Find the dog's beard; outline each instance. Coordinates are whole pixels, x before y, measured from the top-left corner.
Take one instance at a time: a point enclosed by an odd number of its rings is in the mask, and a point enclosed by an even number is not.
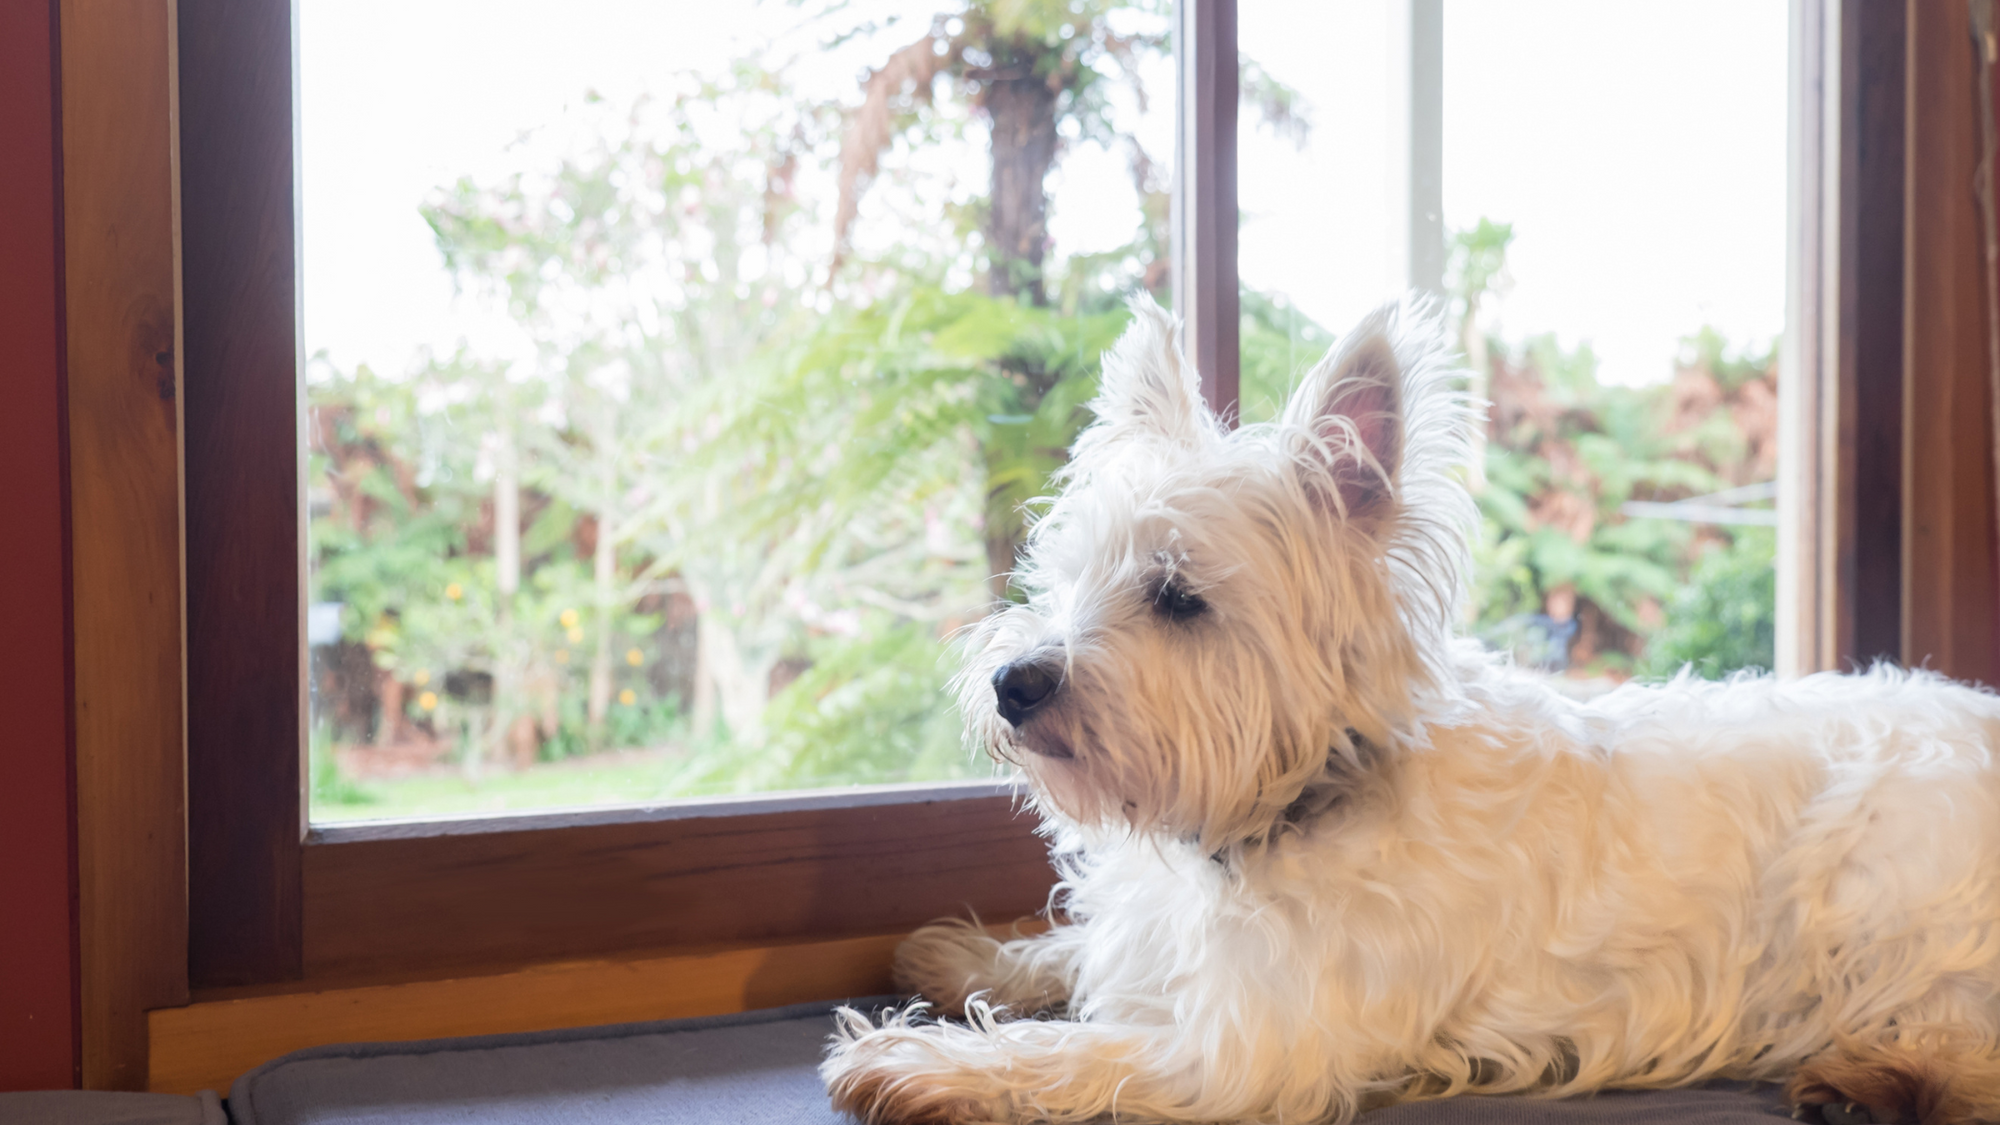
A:
[[[1197,843],[1210,851],[1267,833],[1280,809],[1296,796],[1305,779],[1271,778],[1268,765],[1293,758],[1246,731],[1152,724],[1148,702],[1129,696],[1107,699],[1075,668],[1061,699],[1017,728],[1000,717],[989,703],[982,706],[974,725],[974,738],[993,758],[1016,766],[1030,783],[1040,808],[1081,829],[1120,834],[1134,833]],[[1324,748],[1309,756],[1324,762]]]
[[[972,628],[955,688],[972,745],[1019,768],[1034,789],[1040,809],[1082,828],[1195,840],[1212,850],[1268,833],[1303,789],[1323,772],[1329,749],[1345,727],[1332,708],[1309,702],[1326,696],[1325,686],[1291,673],[1262,640],[1271,630],[1252,632],[1261,643],[1237,644],[1234,630],[1164,623],[1150,617],[1108,615],[1084,626],[1022,605],[1002,609]],[[1056,694],[1016,726],[1000,713],[993,677],[1010,665],[1033,659],[1061,672]]]

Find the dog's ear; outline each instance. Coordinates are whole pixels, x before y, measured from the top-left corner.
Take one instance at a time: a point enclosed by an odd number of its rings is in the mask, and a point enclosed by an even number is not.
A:
[[[1399,472],[1406,447],[1403,375],[1392,333],[1395,306],[1387,306],[1373,313],[1348,335],[1305,377],[1287,405],[1283,421],[1301,439],[1295,447],[1307,490],[1317,503],[1352,523],[1367,527],[1378,524],[1393,512]]]
[[[1147,434],[1164,437],[1193,447],[1218,429],[1201,393],[1197,371],[1181,354],[1174,341],[1175,320],[1149,297],[1141,294],[1130,302],[1133,319],[1118,341],[1104,354],[1099,394],[1091,405],[1107,436]]]

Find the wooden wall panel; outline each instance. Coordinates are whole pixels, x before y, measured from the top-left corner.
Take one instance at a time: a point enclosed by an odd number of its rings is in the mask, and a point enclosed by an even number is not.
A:
[[[6,715],[7,743],[0,766],[0,959],[0,1091],[69,1087],[77,1081],[70,765],[70,700],[68,688],[66,519],[63,464],[61,272],[55,93],[55,8],[49,3],[0,4],[0,169],[0,329],[8,348],[6,406],[0,417],[0,523],[10,534],[8,549],[0,554],[0,620],[7,624],[6,644],[0,646],[0,712]]]
[[[1018,812],[1012,797],[988,796],[846,808],[810,808],[775,813],[309,845],[305,855],[305,967],[311,983],[391,974],[440,973],[629,950],[819,939],[910,927],[947,914],[1010,919],[1042,910],[1055,877],[1030,813]]]
[[[62,0],[60,10],[69,449],[73,556],[75,730],[84,1085],[94,1088],[142,1088],[147,1074],[144,1011],[187,999],[182,678],[181,422],[173,4],[168,0]]]
[[[1974,189],[1979,136],[1973,53],[1966,3],[1909,4],[1903,363],[1906,374],[1904,508],[1903,656],[1906,662],[1988,684],[2000,683],[1996,638],[2000,638],[2000,589],[1996,586],[1993,461],[1980,252],[1983,241]]]

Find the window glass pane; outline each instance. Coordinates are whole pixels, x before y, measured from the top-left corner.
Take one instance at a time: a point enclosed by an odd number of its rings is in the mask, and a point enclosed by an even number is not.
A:
[[[1473,391],[1494,404],[1471,480],[1483,519],[1469,632],[1588,693],[1635,676],[1668,676],[1686,662],[1707,677],[1773,663],[1777,349],[1785,310],[1787,5],[1710,0],[1677,5],[1668,19],[1655,7],[1576,0],[1443,0],[1442,199],[1445,316],[1468,356]],[[1245,106],[1240,144],[1245,417],[1267,417],[1334,336],[1407,284],[1409,121],[1425,99],[1410,90],[1408,4],[1242,0]]]
[[[1168,293],[1166,229],[1174,80],[1164,4],[1089,0],[749,3],[301,0],[300,38],[311,565],[312,817],[317,820],[438,815],[984,775],[945,696],[951,634],[987,611],[1022,533],[1020,503],[1040,492],[1084,418],[1100,350],[1121,330],[1130,293]]]

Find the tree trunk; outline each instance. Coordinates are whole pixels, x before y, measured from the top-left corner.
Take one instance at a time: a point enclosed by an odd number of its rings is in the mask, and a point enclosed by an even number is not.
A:
[[[703,613],[698,620],[701,677],[711,703],[696,706],[697,723],[705,716],[710,728],[695,728],[697,737],[712,730],[717,713],[737,747],[753,747],[763,742],[762,716],[769,699],[769,681],[774,660],[764,653],[746,654],[736,635],[719,613]]]
[[[1048,242],[1046,177],[1057,152],[1057,90],[1046,76],[1036,74],[1038,51],[1034,45],[993,44],[996,64],[985,82],[980,102],[991,122],[991,183],[986,234],[991,256],[987,290],[994,296],[1011,296],[1025,304],[1042,307],[1048,301],[1042,272]],[[1009,490],[989,497],[986,540],[990,590],[997,601],[1008,597],[1008,579],[1025,530]],[[1025,372],[1023,408],[1032,411],[1055,378],[1052,373]]]
[[[594,578],[596,614],[596,644],[589,677],[588,696],[588,718],[589,738],[593,752],[603,749],[604,730],[612,694],[612,673],[611,634],[615,572],[615,549],[612,543],[607,512],[600,512],[597,543],[594,555]]]
[[[500,615],[510,616],[512,599],[518,590],[521,576],[521,544],[519,466],[511,417],[502,416],[495,435],[494,458],[495,473],[494,494],[494,544]]]
[[[716,607],[720,599],[697,576],[682,574],[695,609],[696,652],[691,707],[691,735],[698,741],[714,734],[719,720],[736,746],[747,747],[762,744],[762,715],[769,698],[769,679],[776,655],[755,651],[748,654],[728,620]]]
[[[495,435],[494,528],[499,649],[495,654],[492,735],[499,760],[521,770],[534,763],[535,753],[532,720],[521,714],[525,656],[524,647],[511,629],[513,605],[521,580],[521,537],[519,464],[512,419],[503,403]]]
[[[405,688],[396,673],[383,670],[377,672],[377,691],[380,715],[375,732],[374,745],[379,748],[386,748],[399,741],[404,718]]]
[[[996,76],[987,80],[981,101],[991,121],[991,168],[990,209],[986,233],[992,253],[987,291],[996,296],[1014,296],[1037,307],[1046,303],[1042,271],[1047,241],[1047,201],[1045,179],[1055,156],[1058,139],[1056,116],[1057,93],[1045,77],[1034,74],[1035,51],[1031,48],[1017,52],[1012,65],[995,66]]]
[[[596,513],[596,537],[593,555],[593,573],[596,639],[588,686],[588,738],[592,752],[604,749],[605,725],[612,696],[613,674],[611,640],[616,590],[616,470],[605,452],[612,448],[612,427],[607,424],[599,435],[600,455],[608,458],[603,470],[600,505]]]
[[[989,572],[989,589],[996,602],[1008,600],[1011,575],[1021,538],[1013,530],[1010,523],[1002,524],[995,518],[1003,513],[988,512],[985,543]]]

